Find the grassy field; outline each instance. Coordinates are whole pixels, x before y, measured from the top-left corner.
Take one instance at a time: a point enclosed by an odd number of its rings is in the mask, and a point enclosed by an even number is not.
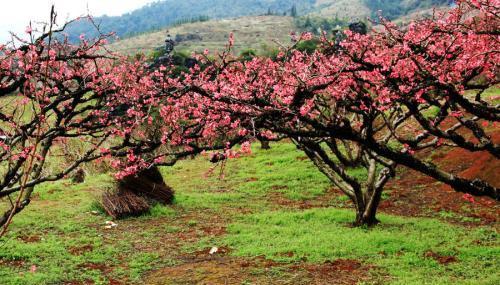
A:
[[[206,174],[212,166],[205,157],[183,161],[171,168],[162,169],[165,179],[177,192],[174,206],[155,206],[147,216],[117,221],[118,226],[110,230],[103,227],[109,218],[100,211],[96,200],[102,191],[114,185],[112,179],[107,175],[90,176],[85,184],[75,185],[65,181],[39,186],[32,205],[16,218],[8,235],[0,241],[0,284],[357,284],[498,284],[500,280],[497,269],[500,261],[497,223],[483,224],[480,219],[472,220],[465,225],[449,220],[461,214],[453,213],[443,216],[442,212],[416,217],[380,214],[382,224],[374,229],[352,228],[353,212],[344,198],[331,188],[328,182],[292,144],[278,143],[268,151],[255,149],[252,155],[227,162],[224,179],[220,179],[218,169],[210,176]],[[481,205],[464,205],[464,212],[470,212]],[[212,256],[208,252],[214,245],[219,251]],[[392,194],[392,189],[386,196],[388,200]]]
[[[292,17],[272,16],[251,16],[233,19],[213,20],[210,21],[186,24],[159,31],[121,40],[110,45],[110,48],[115,51],[126,54],[134,54],[140,52],[147,53],[158,47],[163,46],[168,32],[175,38],[176,35],[196,34],[203,39],[199,40],[183,41],[176,46],[176,51],[201,52],[206,49],[212,51],[219,50],[225,46],[228,42],[228,37],[230,33],[234,33],[235,39],[235,51],[238,52],[244,49],[250,48],[255,50],[262,51],[277,45],[273,41],[278,41],[284,44],[290,44],[290,33],[295,30]]]
[[[364,5],[363,0],[318,0],[315,4],[316,11],[310,14],[317,16],[323,17],[327,18],[336,17],[343,19],[364,20],[369,17],[370,17],[371,13],[370,9]]]

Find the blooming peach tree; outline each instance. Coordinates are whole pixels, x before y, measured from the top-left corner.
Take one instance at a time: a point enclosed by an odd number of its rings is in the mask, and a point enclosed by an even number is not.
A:
[[[117,177],[131,175],[142,169],[154,165],[171,165],[181,158],[213,148],[228,149],[239,141],[235,139],[221,140],[218,136],[229,132],[190,118],[176,109],[177,99],[164,90],[178,90],[179,79],[172,79],[171,72],[166,66],[152,71],[143,59],[131,59],[109,52],[106,48],[106,40],[112,35],[103,35],[91,41],[82,35],[78,44],[69,44],[60,33],[64,31],[64,27],[58,30],[53,29],[56,15],[53,11],[50,24],[41,32],[29,27],[25,30],[30,40],[20,40],[20,45],[9,44],[0,46],[0,198],[8,199],[10,206],[0,216],[0,226],[4,226],[4,231],[14,216],[29,204],[35,186],[41,183],[63,179],[84,163],[105,160],[118,170]]]
[[[258,57],[242,62],[231,57],[229,51],[221,54],[219,60],[211,61],[205,58],[205,69],[194,69],[182,82],[176,108],[192,119],[204,121],[211,128],[222,127],[237,130],[240,135],[289,138],[302,149],[322,172],[353,201],[357,211],[356,225],[374,224],[376,211],[384,185],[394,174],[395,166],[400,165],[417,170],[453,187],[457,191],[478,196],[488,196],[498,200],[500,196],[496,187],[478,179],[470,180],[447,172],[423,158],[420,153],[426,149],[459,148],[474,152],[485,151],[498,158],[498,142],[493,141],[492,135],[497,129],[499,110],[491,98],[483,98],[484,91],[498,83],[499,65],[499,0],[484,0],[480,1],[457,1],[457,7],[447,12],[400,27],[382,19],[381,28],[366,35],[360,35],[347,31],[345,39],[341,42],[323,37],[321,48],[312,54],[303,53],[293,48],[282,50],[276,60]],[[350,173],[351,168],[366,168],[366,175],[358,178]],[[296,40],[309,40],[312,35],[304,34]]]
[[[105,48],[105,35],[90,42],[83,37],[77,46],[56,38],[51,28],[36,39],[31,28],[26,30],[32,39],[17,47],[10,45],[0,47],[0,172],[0,198],[12,197],[11,206],[0,219],[0,225],[5,225],[28,204],[35,185],[63,178],[84,162],[106,159],[119,170],[118,176],[130,175],[154,164],[171,165],[181,158],[207,150],[220,149],[225,151],[211,158],[215,161],[238,155],[230,148],[236,144],[253,138],[269,140],[287,138],[297,145],[330,180],[353,201],[356,208],[356,226],[377,224],[376,213],[384,187],[400,165],[417,170],[453,187],[460,192],[499,199],[498,189],[485,181],[466,179],[448,172],[422,158],[420,153],[426,149],[459,148],[474,152],[485,151],[498,158],[498,143],[491,139],[499,120],[499,110],[494,101],[484,96],[485,90],[499,83],[499,0],[461,0],[453,10],[400,28],[382,19],[381,28],[366,35],[354,34],[348,31],[343,41],[322,36],[320,49],[313,53],[303,53],[294,48],[283,49],[276,59],[257,57],[243,62],[231,56],[232,36],[227,49],[214,60],[207,50],[197,58],[201,64],[178,76],[168,66],[150,70],[142,59],[132,60],[109,53]],[[81,143],[79,153],[58,169],[48,168],[47,163],[67,144],[77,139]],[[310,34],[302,34],[296,41],[312,39]],[[364,169],[364,175],[355,175],[353,170]]]

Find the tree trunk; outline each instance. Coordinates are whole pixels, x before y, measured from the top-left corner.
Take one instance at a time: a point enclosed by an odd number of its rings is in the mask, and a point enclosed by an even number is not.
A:
[[[338,158],[342,158],[337,161],[332,160],[328,154],[323,150],[320,143],[302,140],[292,140],[302,150],[303,150],[319,170],[329,178],[333,185],[337,186],[342,192],[348,196],[355,206],[356,218],[354,222],[354,226],[366,226],[370,227],[380,223],[376,216],[377,211],[385,185],[390,178],[394,176],[395,163],[390,161],[385,162],[384,167],[379,171],[377,167],[378,162],[372,157],[376,154],[368,153],[363,153],[362,159],[350,159],[358,156],[352,154],[345,158],[341,152],[333,150],[333,154]],[[366,169],[368,175],[365,180],[350,175],[348,170],[356,167],[362,167]]]
[[[9,218],[12,213],[13,209],[14,211],[13,215],[15,215],[22,211],[30,202],[30,200],[29,199],[25,199],[20,203],[19,207],[15,208],[10,208],[10,209],[5,211],[0,217],[0,227],[2,227],[6,225],[9,221]]]
[[[380,222],[376,217],[376,211],[357,211],[355,221],[353,225],[356,227],[363,227],[361,226],[371,227],[376,225],[380,223]]]
[[[270,149],[270,145],[269,141],[260,139],[259,141],[260,141],[262,151],[263,150],[268,150]]]

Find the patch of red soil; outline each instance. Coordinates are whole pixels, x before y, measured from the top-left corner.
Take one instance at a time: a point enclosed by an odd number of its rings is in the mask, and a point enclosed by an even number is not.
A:
[[[62,284],[66,285],[91,285],[95,284],[95,282],[91,280],[88,280],[84,281],[67,281]]]
[[[81,255],[87,252],[90,252],[94,250],[93,246],[89,244],[90,245],[86,245],[77,247],[70,247],[68,250],[69,253],[73,255]]]
[[[253,182],[258,181],[258,178],[254,177],[251,177],[244,180],[246,182]]]
[[[107,276],[112,273],[113,269],[105,264],[101,263],[97,263],[89,262],[81,265],[79,267],[85,270],[96,270],[102,272],[104,276],[105,275],[108,280],[108,284],[111,285],[124,285],[128,283],[118,280]],[[94,284],[94,281],[89,281],[93,283],[87,283],[87,281],[83,282],[85,283],[78,282],[80,283],[67,283],[70,284],[80,284],[78,285],[85,284]]]
[[[41,237],[38,235],[24,235],[17,238],[19,239],[26,243],[35,243],[41,241]]]
[[[481,152],[471,152],[458,148],[447,152],[444,156],[435,158],[436,163],[443,167],[445,169],[462,177],[470,179],[476,179],[476,178],[484,180],[496,187],[500,187],[500,175],[498,175],[500,168],[500,159],[495,158],[494,156],[485,151]],[[500,130],[492,135],[492,140],[495,144],[500,142]]]
[[[500,217],[500,204],[496,201],[487,197],[474,197],[473,201],[464,199],[464,194],[454,191],[451,187],[442,184],[427,176],[412,170],[400,168],[401,177],[388,183],[388,189],[392,189],[390,197],[381,203],[380,210],[387,213],[406,216],[428,216],[445,218],[450,221],[467,225],[498,225],[498,217]],[[487,152],[470,152],[463,149],[455,148],[441,151],[437,153],[429,153],[423,154],[423,158],[428,157],[437,165],[447,171],[464,178],[473,179],[479,178],[486,181],[496,187],[500,187],[500,160],[496,158]],[[492,136],[492,140],[495,144],[500,142],[500,131],[496,131]]]
[[[392,191],[389,198],[383,201],[378,209],[383,212],[402,216],[423,217],[421,216],[444,218],[453,222],[468,225],[493,225],[498,224],[498,217],[500,217],[500,207],[498,203],[491,199],[487,198],[475,198],[473,203],[463,198],[463,194],[455,191],[431,180],[426,183],[422,182],[428,179],[420,174],[413,171],[407,171],[402,178],[390,184]],[[448,213],[453,213],[447,218]]]
[[[431,258],[435,260],[439,263],[443,265],[445,265],[456,262],[459,260],[454,256],[443,256],[436,253],[432,251],[427,251],[426,253],[425,251],[424,257],[429,258]]]
[[[348,259],[338,259],[332,262],[327,262],[324,264],[330,265],[334,270],[347,271],[354,271],[360,269],[362,265],[360,261]]]
[[[113,271],[114,269],[103,263],[98,263],[88,262],[83,264],[79,265],[79,268],[81,268],[85,270],[96,270],[101,272],[108,280],[108,284],[111,285],[122,285],[127,284],[127,282],[123,282],[113,278],[109,277],[109,276]],[[84,283],[82,284],[86,284],[88,283]],[[82,283],[77,283],[80,284]],[[90,283],[93,284],[95,283]]]
[[[402,174],[400,178],[389,183],[387,188],[392,190],[389,198],[383,201],[380,205],[379,210],[383,212],[402,216],[423,217],[431,217],[444,218],[452,222],[473,226],[476,225],[496,225],[500,216],[500,207],[499,203],[489,198],[481,198],[475,197],[474,203],[464,199],[463,194],[446,187],[430,178],[412,170],[403,170]]]
[[[210,254],[211,248],[207,248],[199,251],[196,251],[190,254],[184,256],[183,259],[200,260],[205,260],[205,259],[214,257],[227,255],[231,250],[227,247],[218,247],[216,252],[212,254]]]
[[[22,260],[8,260],[0,258],[0,266],[4,266],[5,265],[11,267],[24,267],[26,265],[26,261]]]
[[[109,271],[109,269],[105,264],[101,263],[95,263],[89,262],[81,265],[78,267],[83,268],[89,270],[97,270],[103,272],[103,273]]]
[[[334,261],[328,261],[323,264],[300,264],[292,266],[293,271],[299,271],[304,270],[307,272],[310,279],[310,284],[320,285],[333,284],[357,284],[364,281],[370,280],[369,271],[374,267],[372,266],[363,265],[359,260],[345,259],[338,259]]]
[[[122,282],[112,278],[110,278],[108,282],[108,285],[123,285],[126,284]]]
[[[338,260],[321,264],[298,263],[291,265],[267,260],[263,257],[259,257],[252,259],[242,259],[225,256],[223,257],[213,257],[209,259],[195,260],[175,266],[164,268],[150,273],[145,279],[145,283],[153,285],[174,284],[200,284],[204,285],[241,284],[245,282],[252,284],[296,284],[305,285],[356,284],[363,281],[370,281],[369,270],[373,267],[362,265],[361,262],[354,260]],[[274,274],[272,268],[282,272],[278,275]]]
[[[208,236],[221,236],[225,234],[226,234],[226,227],[222,226],[209,226],[207,227],[202,227],[201,230]]]

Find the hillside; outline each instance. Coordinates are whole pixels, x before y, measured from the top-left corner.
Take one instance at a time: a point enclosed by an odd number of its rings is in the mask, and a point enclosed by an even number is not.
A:
[[[181,24],[132,37],[126,37],[112,44],[110,49],[124,54],[147,53],[163,45],[167,34],[171,34],[173,38],[180,37],[185,38],[177,43],[176,50],[189,53],[193,51],[202,52],[205,48],[212,51],[222,49],[227,43],[229,33],[235,33],[235,49],[237,53],[245,49],[252,49],[261,52],[277,46],[275,40],[286,45],[290,40],[290,32],[299,30],[297,19],[289,16],[244,16],[239,18],[215,19],[206,21]],[[340,19],[346,22],[365,19],[374,13],[366,4],[364,0],[317,0],[306,16],[300,18],[299,22],[312,17],[321,21],[321,18]],[[408,0],[402,9],[400,17],[395,20],[401,22],[432,13],[432,2],[430,1],[426,4],[421,1],[418,7],[412,10]],[[373,7],[386,7],[381,4]]]
[[[423,10],[427,10],[433,7],[448,6],[452,4],[455,0],[362,0],[363,4],[371,10],[372,16],[377,16],[378,11],[382,11],[382,15],[392,20],[414,13],[418,13],[418,11]]]
[[[315,4],[315,10],[310,14],[317,16],[329,18],[331,17],[346,18],[354,20],[357,19],[364,19],[371,15],[371,10],[365,5],[363,0],[317,0]]]
[[[294,4],[299,14],[305,14],[311,10],[312,6],[316,0],[184,0],[180,1],[176,0],[163,0],[145,6],[141,8],[121,16],[111,17],[105,16],[95,18],[95,22],[99,24],[102,32],[106,32],[115,31],[119,37],[128,36],[154,30],[174,24],[180,21],[195,19],[201,16],[213,19],[230,18],[251,15],[262,15],[270,11],[277,14],[289,13]],[[95,28],[88,22],[83,20],[70,25],[67,31],[70,36],[70,40],[78,40],[79,35],[83,33],[89,36],[96,36]]]
[[[235,36],[235,48],[236,52],[249,48],[261,51],[272,46],[276,45],[272,40],[277,40],[285,44],[289,43],[290,39],[290,32],[294,30],[293,17],[271,16],[251,16],[233,19],[213,20],[201,23],[193,23],[181,25],[176,27],[121,40],[112,44],[110,49],[126,54],[133,54],[139,52],[147,53],[157,47],[162,46],[168,31],[174,38],[178,35],[183,36],[192,35],[196,35],[195,39],[179,42],[175,49],[178,51],[203,51],[204,49],[215,50],[223,48],[228,43],[228,36],[232,31]]]
[[[383,15],[391,19],[395,19],[418,11],[428,9],[432,7],[450,4],[453,0],[425,0],[421,1],[413,0],[185,0],[181,1],[173,0],[163,0],[145,6],[141,8],[121,16],[110,17],[106,16],[94,18],[103,33],[115,31],[119,37],[128,37],[174,25],[183,22],[197,21],[199,19],[217,19],[232,18],[251,15],[255,16],[267,14],[282,15],[290,15],[293,6],[298,16],[311,15],[326,17],[336,17],[347,20],[362,19],[371,16],[376,16],[378,10],[382,11]],[[79,35],[84,34],[92,38],[97,34],[94,26],[83,20],[74,23],[69,26],[67,31],[71,41],[78,41]]]

